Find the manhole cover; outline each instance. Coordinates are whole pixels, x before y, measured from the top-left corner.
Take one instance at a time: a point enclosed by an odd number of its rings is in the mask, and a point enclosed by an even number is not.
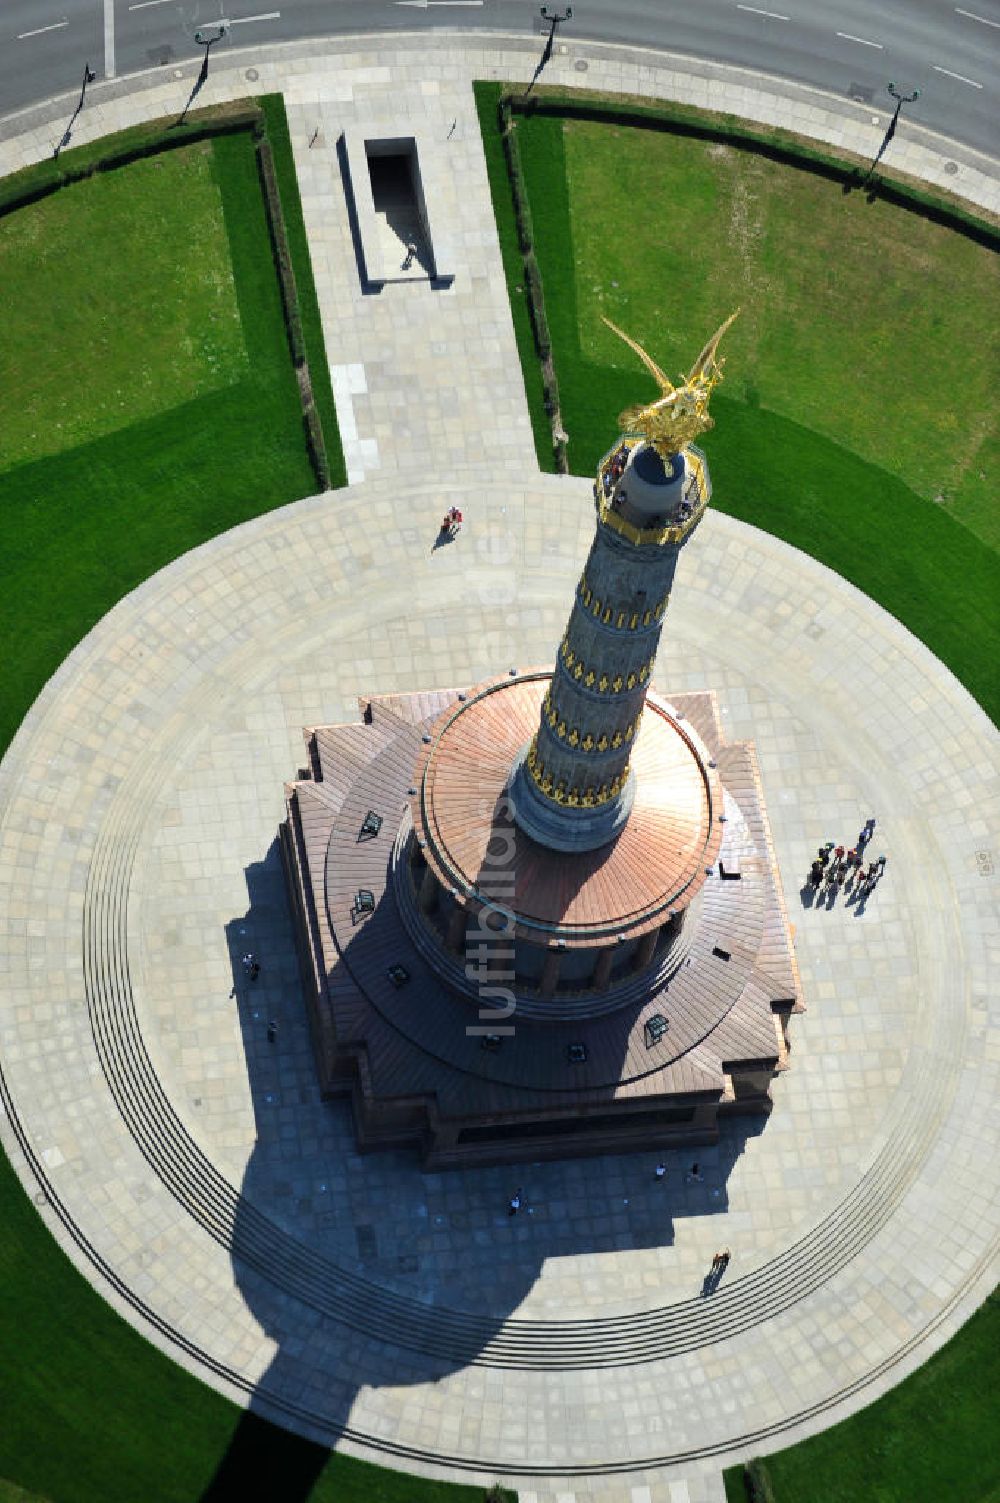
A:
[[[947,161],[944,165],[944,170],[947,175],[956,175],[959,170],[958,164],[953,161]]]
[[[874,104],[874,89],[852,81],[847,92],[847,97],[850,99],[870,104]]]
[[[588,71],[589,65],[586,59],[578,59],[574,65],[575,71],[582,73]]]
[[[251,82],[256,82],[259,77],[259,72],[254,68],[248,68],[245,73],[245,78]]]

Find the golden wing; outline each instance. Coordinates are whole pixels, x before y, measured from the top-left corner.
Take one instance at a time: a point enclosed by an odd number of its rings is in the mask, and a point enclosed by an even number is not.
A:
[[[687,384],[691,384],[699,377],[712,375],[708,367],[715,363],[716,352],[721,339],[739,315],[741,309],[737,308],[723,323],[704,347],[693,366],[687,378]]]
[[[656,363],[640,345],[609,319],[602,315],[602,321],[637,354],[661,388],[663,395],[670,395],[675,389],[673,383],[669,380]]]

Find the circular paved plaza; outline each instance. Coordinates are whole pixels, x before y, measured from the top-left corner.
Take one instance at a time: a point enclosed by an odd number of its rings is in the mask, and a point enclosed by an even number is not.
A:
[[[874,1399],[949,1337],[991,1286],[996,1223],[996,1040],[988,1053],[989,945],[995,941],[996,735],[948,671],[877,606],[811,560],[764,534],[712,512],[681,561],[654,680],[663,693],[714,687],[728,738],[755,740],[809,1011],[791,1021],[791,1069],[776,1081],[771,1120],[729,1124],[718,1147],[698,1153],[704,1182],[686,1183],[690,1155],[670,1154],[665,1184],[642,1155],[519,1168],[526,1213],[508,1218],[511,1170],[424,1174],[409,1153],[356,1154],[347,1107],[319,1101],[276,843],[283,785],[304,762],[301,726],[354,719],[359,694],[474,683],[497,671],[552,659],[594,526],[588,482],[552,476],[501,485],[472,470],[439,484],[383,482],[299,503],[257,520],[180,559],[127,598],[79,645],[37,701],[0,770],[4,1144],[50,1228],[94,1285],[143,1332],[205,1380],[291,1427],[371,1458],[448,1476],[507,1477],[527,1495],[631,1498],[678,1480],[691,1499],[712,1496],[723,1457],[782,1445]],[[868,903],[809,904],[799,888],[822,839],[850,840],[871,813],[888,870]],[[455,544],[432,548],[442,509],[454,500],[469,519]],[[734,1257],[717,1293],[701,1295],[713,1251],[728,1244]],[[262,959],[260,980],[245,979],[239,958],[250,949]]]

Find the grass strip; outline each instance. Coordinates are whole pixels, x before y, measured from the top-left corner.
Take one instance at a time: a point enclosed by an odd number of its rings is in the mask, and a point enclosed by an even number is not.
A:
[[[647,128],[743,148],[784,165],[817,172],[852,191],[862,186],[871,194],[899,207],[908,208],[996,250],[1000,245],[1000,216],[984,209],[972,210],[967,200],[940,188],[929,190],[924,182],[883,163],[869,180],[870,161],[844,149],[817,145],[815,140],[777,126],[749,122],[731,113],[703,110],[674,101],[651,101],[641,97],[576,90],[563,86],[545,86],[526,100],[521,92],[508,93],[510,109],[525,116],[549,116]]]
[[[968,1503],[993,1503],[1000,1495],[1000,1474],[995,1447],[987,1440],[996,1430],[995,1396],[1000,1370],[1000,1298],[994,1293],[951,1340],[910,1376],[871,1405],[806,1441],[767,1456],[762,1465],[776,1503],[936,1503],[949,1498]],[[742,1465],[724,1472],[728,1503],[744,1503],[748,1496]]]

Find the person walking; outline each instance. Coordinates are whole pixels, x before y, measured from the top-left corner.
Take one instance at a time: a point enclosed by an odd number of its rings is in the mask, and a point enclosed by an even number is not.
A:
[[[686,1183],[701,1183],[703,1180],[703,1176],[700,1171],[699,1163],[695,1162],[687,1173],[686,1178]]]
[[[655,1179],[659,1182],[665,1180],[667,1171],[665,1163],[661,1161],[656,1166],[654,1172]]]
[[[268,1024],[267,1029],[267,1038],[269,1043],[275,1043],[277,1038],[278,1030],[278,1025],[277,1020],[271,1019]]]
[[[819,887],[821,883],[823,875],[823,862],[817,857],[812,863],[810,870],[809,882],[814,889]]]
[[[519,1187],[510,1198],[508,1206],[508,1215],[511,1217],[515,1216],[521,1209],[522,1202],[521,1198],[522,1192]]]
[[[830,854],[834,846],[834,841],[830,841],[818,848],[818,859],[823,867],[825,868],[830,858]]]
[[[857,842],[858,853],[862,853],[870,841],[874,833],[876,826],[876,821],[873,817],[869,817],[859,834]]]
[[[412,240],[406,243],[406,255],[401,267],[403,271],[409,270],[417,253],[417,246]]]

